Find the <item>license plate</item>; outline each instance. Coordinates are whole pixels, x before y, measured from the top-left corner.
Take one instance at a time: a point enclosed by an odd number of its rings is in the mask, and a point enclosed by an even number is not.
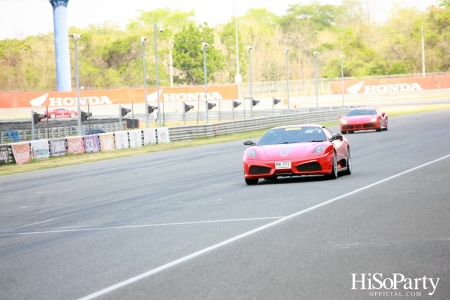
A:
[[[275,162],[275,168],[278,169],[290,169],[291,167],[291,162]]]

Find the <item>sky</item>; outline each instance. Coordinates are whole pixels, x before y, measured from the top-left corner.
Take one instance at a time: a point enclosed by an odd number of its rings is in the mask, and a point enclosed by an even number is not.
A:
[[[251,8],[265,8],[278,15],[283,15],[291,4],[310,4],[313,0],[231,0],[227,1],[219,0],[125,0],[69,0],[68,7],[68,26],[83,28],[90,24],[101,25],[108,21],[124,27],[130,19],[134,19],[139,15],[138,10],[150,11],[160,8],[178,9],[182,11],[195,11],[195,20],[199,23],[207,22],[209,26],[228,23],[236,11],[238,16],[243,15]],[[0,0],[0,40],[9,39],[21,39],[31,35],[44,34],[53,31],[53,13],[51,5],[48,0]],[[395,2],[399,3],[403,6],[414,6],[421,10],[426,10],[427,6],[434,4],[439,0],[359,0],[377,6],[381,16],[385,16],[389,11],[391,5]],[[341,5],[343,0],[317,0],[322,4]]]

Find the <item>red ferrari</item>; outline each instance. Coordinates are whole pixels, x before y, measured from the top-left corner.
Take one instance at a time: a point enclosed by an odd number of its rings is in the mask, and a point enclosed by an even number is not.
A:
[[[370,107],[366,107],[362,108],[358,108],[352,109],[348,112],[346,116],[340,116],[340,130],[342,134],[351,133],[362,130],[375,130],[377,131],[388,130],[388,117],[386,113],[378,111],[376,108]]]
[[[333,134],[330,130],[320,125],[314,124],[304,124],[306,125],[285,126],[273,128],[267,131],[256,144],[251,141],[244,142],[244,145],[252,146],[244,152],[243,160],[244,176],[247,185],[256,185],[260,179],[270,180],[285,176],[318,175],[324,175],[330,179],[336,179],[339,172],[350,175],[352,171],[350,148],[348,141],[342,134],[338,133]]]
[[[59,117],[71,117],[73,118],[77,116],[79,114],[75,111],[69,110],[67,110],[63,108],[52,109],[54,110],[45,111],[44,114],[48,117],[52,118]]]

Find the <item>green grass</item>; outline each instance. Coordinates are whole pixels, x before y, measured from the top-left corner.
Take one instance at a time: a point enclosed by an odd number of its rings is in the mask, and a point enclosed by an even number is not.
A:
[[[187,141],[177,141],[165,144],[158,144],[146,146],[139,148],[132,148],[117,150],[106,152],[75,154],[69,154],[59,157],[53,157],[43,160],[33,160],[23,165],[9,164],[0,166],[0,176],[22,173],[73,165],[126,157],[147,154],[155,152],[164,151],[197,146],[227,142],[232,141],[257,138],[261,136],[267,129],[252,131],[243,133],[231,134],[214,137],[200,137],[196,139]],[[432,111],[446,109],[450,109],[450,104],[441,104],[437,105],[432,105],[392,107],[380,107],[380,110],[387,112],[389,117],[401,115]],[[338,121],[335,122],[323,123],[324,126],[328,126],[339,125]]]

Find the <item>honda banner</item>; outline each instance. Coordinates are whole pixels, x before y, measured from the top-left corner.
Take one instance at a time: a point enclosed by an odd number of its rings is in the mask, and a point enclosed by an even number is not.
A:
[[[77,105],[77,100],[76,92],[62,92],[53,91],[49,92],[33,92],[11,93],[0,93],[0,108],[34,108],[39,107],[44,108],[48,105],[50,108],[59,107],[69,107]],[[121,105],[145,103],[145,96],[144,89],[120,89],[118,90],[84,90],[80,91],[80,105],[84,105],[97,106],[114,104]],[[166,102],[171,102],[176,101],[180,102],[189,101],[206,100],[206,96],[203,86],[194,86],[192,87],[185,87],[163,88],[159,89],[159,101]],[[238,99],[238,90],[237,85],[230,85],[226,86],[209,86],[207,94],[208,100],[230,100]],[[158,91],[154,88],[147,89],[147,102],[158,102]]]
[[[344,94],[381,94],[386,93],[407,92],[436,89],[450,88],[450,75],[444,75],[405,77],[387,78],[375,79],[353,80],[344,80]],[[342,94],[342,81],[334,81],[331,83],[332,93],[335,94]]]

